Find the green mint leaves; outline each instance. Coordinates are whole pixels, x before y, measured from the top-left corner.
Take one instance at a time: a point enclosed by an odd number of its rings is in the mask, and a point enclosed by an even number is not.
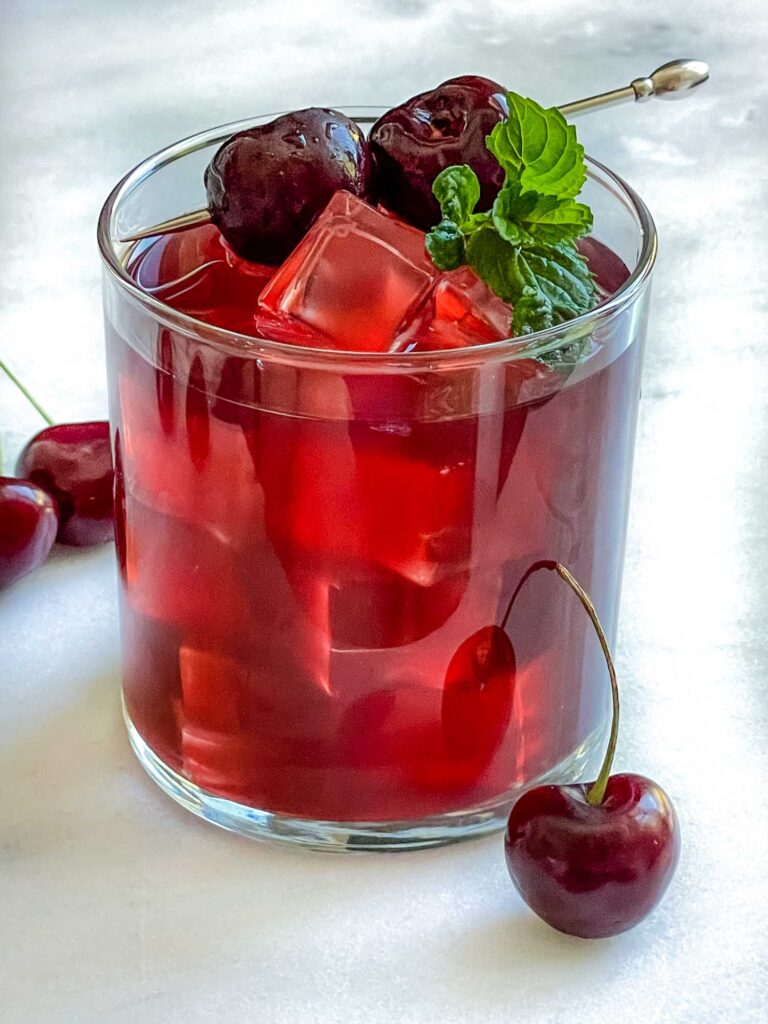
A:
[[[441,207],[442,221],[427,235],[426,247],[437,268],[450,271],[467,262],[500,298],[514,306],[513,329],[518,336],[568,321],[595,305],[596,290],[592,274],[573,243],[592,228],[592,214],[588,206],[574,201],[586,178],[583,147],[577,142],[575,131],[556,109],[544,109],[531,100],[508,93],[509,117],[497,125],[485,143],[505,172],[505,182],[488,213],[474,213],[481,189],[474,171],[465,164],[444,169],[433,182],[433,192]]]
[[[480,185],[475,173],[468,165],[458,165],[447,168],[437,176],[433,184],[433,193],[439,202],[443,218],[459,224],[468,220],[480,198]]]
[[[487,215],[474,215],[473,211],[480,197],[480,185],[475,173],[468,165],[454,165],[443,170],[435,179],[432,190],[441,207],[442,219],[439,225],[426,236],[426,248],[436,266],[442,270],[454,270],[465,262],[465,246],[466,238],[475,223],[479,224],[488,219]]]
[[[588,231],[592,223],[592,215],[589,207],[573,200],[552,195],[541,195],[532,191],[523,192],[520,185],[505,184],[494,202],[492,217],[494,225],[504,239],[514,245],[530,245],[537,241],[555,243],[572,240]]]
[[[566,122],[562,114],[555,108],[545,109],[533,101],[512,93],[507,93],[509,117],[495,126],[486,142],[487,147],[510,178],[518,181],[524,190],[571,199],[579,193],[586,179],[583,148],[577,141],[575,128]]]

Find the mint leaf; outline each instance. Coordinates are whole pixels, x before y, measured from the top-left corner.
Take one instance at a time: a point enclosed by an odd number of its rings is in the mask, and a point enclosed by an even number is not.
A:
[[[465,236],[487,217],[472,213],[480,197],[480,186],[476,173],[468,165],[456,165],[444,169],[434,180],[432,190],[441,207],[442,220],[426,237],[426,248],[434,263],[438,268],[445,271],[455,269],[464,263]]]
[[[534,238],[543,242],[553,243],[572,240],[588,233],[592,226],[593,221],[592,212],[587,205],[575,202],[572,198],[559,198],[552,196],[542,196],[524,221]]]
[[[467,242],[466,251],[467,262],[498,296],[513,306],[513,328],[517,336],[542,330],[567,321],[593,307],[594,283],[586,262],[573,247],[565,243],[554,245],[538,245],[528,248],[510,244],[490,225],[475,232]]]
[[[523,290],[522,294],[515,304],[513,313],[512,326],[515,335],[522,336],[538,331],[547,329],[554,325],[554,321],[551,304],[536,285],[527,285]]]
[[[500,191],[494,203],[492,214],[494,224],[501,235],[514,245],[529,245],[536,241],[554,243],[575,238],[587,233],[592,224],[592,213],[588,206],[576,202],[572,199],[521,191],[520,185],[507,183]]]
[[[464,263],[465,249],[465,238],[458,225],[453,221],[445,219],[427,234],[425,242],[426,248],[435,266],[444,271],[456,269]]]
[[[468,220],[480,198],[480,185],[476,173],[467,165],[454,165],[443,170],[435,179],[432,186],[432,191],[440,206],[443,219],[452,221],[459,226]]]
[[[512,326],[516,334],[526,334],[558,325],[591,309],[596,299],[596,285],[585,260],[577,251],[573,241],[589,231],[593,222],[589,207],[574,200],[586,177],[583,148],[577,141],[575,131],[556,109],[548,110],[514,93],[508,94],[509,118],[497,124],[485,143],[505,171],[505,181],[489,212],[474,212],[481,195],[477,176],[467,164],[446,168],[436,178],[432,186],[443,216],[440,223],[427,235],[426,247],[437,268],[451,271],[466,261],[501,299],[513,306]]]
[[[517,246],[531,244],[533,240],[533,236],[524,222],[536,206],[539,197],[533,192],[522,193],[519,185],[507,184],[499,191],[492,208],[492,220],[497,231],[507,242]]]
[[[586,179],[583,147],[578,143],[575,130],[556,108],[545,109],[534,101],[511,92],[507,95],[509,111],[508,118],[498,123],[486,140],[486,145],[511,180],[519,183],[524,191],[533,191],[543,195],[553,195],[563,198],[572,198],[578,194]]]
[[[507,241],[489,224],[471,235],[466,245],[466,257],[469,264],[479,277],[504,301],[512,303],[521,295],[526,283],[519,270],[518,257],[519,250]]]
[[[524,252],[524,258],[540,289],[552,304],[556,324],[562,322],[589,310],[594,303],[595,288],[594,279],[585,260],[572,245],[565,242],[553,245],[538,245]]]
[[[591,334],[587,333],[578,337],[569,343],[559,346],[551,352],[540,353],[536,358],[540,362],[554,369],[562,370],[574,366],[587,357],[595,350],[595,344]]]
[[[586,262],[570,243],[562,243],[555,245],[540,245],[518,252],[519,272],[527,284],[518,300],[514,301],[513,326],[516,334],[530,333],[565,322],[591,309],[594,304],[594,281]]]

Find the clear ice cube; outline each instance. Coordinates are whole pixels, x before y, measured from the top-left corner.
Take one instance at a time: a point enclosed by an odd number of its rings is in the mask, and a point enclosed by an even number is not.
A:
[[[259,305],[264,312],[293,318],[323,335],[325,347],[359,351],[398,351],[407,346],[408,333],[404,329],[434,283],[437,273],[425,250],[423,233],[395,218],[382,213],[345,191],[336,193],[307,235],[282,265],[260,296]]]
[[[441,274],[428,298],[416,316],[418,324],[411,333],[408,346],[411,351],[458,348],[501,340],[511,336],[511,308],[493,293],[469,266],[465,266],[453,271]]]

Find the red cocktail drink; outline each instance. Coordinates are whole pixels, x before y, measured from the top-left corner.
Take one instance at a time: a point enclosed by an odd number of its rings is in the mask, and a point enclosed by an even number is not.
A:
[[[529,567],[541,558],[566,562],[592,595],[611,637],[616,629],[644,324],[645,275],[635,269],[651,259],[645,208],[607,172],[594,168],[595,203],[622,204],[623,229],[582,245],[607,303],[586,318],[537,338],[506,341],[500,303],[467,268],[442,274],[421,263],[422,242],[399,233],[401,222],[343,196],[279,269],[235,257],[212,224],[144,241],[113,263],[106,285],[107,332],[116,464],[126,711],[136,749],[153,775],[182,801],[230,828],[318,843],[425,845],[499,827],[513,793],[541,777],[578,775],[604,737],[608,695],[597,647],[578,605],[546,573],[533,576],[510,608],[510,598]],[[106,209],[116,236],[116,211],[146,186],[136,177]],[[358,277],[377,274],[368,310],[355,301]],[[381,241],[398,252],[390,263],[373,251]]]

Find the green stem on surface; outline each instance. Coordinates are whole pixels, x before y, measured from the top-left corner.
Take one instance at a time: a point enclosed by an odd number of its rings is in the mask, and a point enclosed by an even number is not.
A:
[[[561,579],[568,584],[577,596],[590,619],[598,637],[606,662],[611,683],[612,703],[612,721],[608,745],[600,771],[596,780],[591,786],[587,794],[587,802],[591,805],[599,805],[603,801],[617,745],[620,714],[619,692],[615,668],[606,636],[591,598],[568,569],[560,562],[548,560],[541,560],[530,566],[519,582],[511,598],[500,626],[504,629],[518,595],[530,576],[541,569],[557,572]]]
[[[29,402],[50,427],[54,425],[54,421],[41,405],[37,401],[19,379],[1,359],[0,362],[0,368],[16,386],[22,394]]]

